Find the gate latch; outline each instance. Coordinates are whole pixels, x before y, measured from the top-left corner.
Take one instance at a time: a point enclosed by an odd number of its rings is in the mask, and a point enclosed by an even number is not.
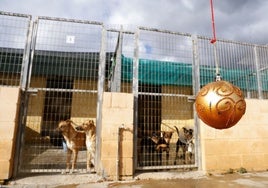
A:
[[[28,89],[27,92],[28,95],[31,95],[36,96],[38,92],[38,89]]]
[[[196,97],[192,95],[193,96],[188,96],[187,99],[188,102],[195,102],[196,98]]]

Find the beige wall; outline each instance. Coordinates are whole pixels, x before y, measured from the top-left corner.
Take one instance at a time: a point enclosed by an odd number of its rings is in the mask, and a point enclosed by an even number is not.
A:
[[[174,133],[170,142],[171,144],[175,144],[176,143],[178,139],[178,135],[175,131],[174,126],[176,126],[180,131],[183,127],[190,128],[194,129],[193,107],[193,103],[188,101],[188,99],[185,95],[185,97],[172,96],[174,97],[168,96],[162,96],[161,99],[161,105],[162,109],[161,114],[161,131],[174,131]],[[192,89],[189,87],[167,86],[162,86],[162,92],[167,93],[174,94],[178,94],[191,95]]]
[[[118,175],[117,172],[117,160],[119,159],[119,176],[125,178],[133,176],[133,129],[133,95],[125,93],[107,93],[105,92],[103,96],[102,119],[102,134],[101,146],[102,144],[101,153],[101,160],[102,166],[106,175],[111,179],[116,179]],[[127,130],[123,129],[120,135],[121,136],[120,145],[120,158],[118,158],[118,128],[123,124]]]
[[[246,101],[247,105],[247,109],[245,114],[235,127],[224,130],[219,130],[211,128],[200,121],[201,155],[202,169],[206,171],[226,171],[230,169],[238,169],[242,167],[250,171],[268,170],[268,100],[262,100],[252,99]],[[123,124],[130,130],[122,130],[120,144],[119,173],[123,180],[134,175],[133,130],[133,94],[125,93],[111,93],[105,92],[103,96],[102,121],[101,144],[101,160],[102,166],[106,175],[113,179],[117,179],[118,145],[118,127]],[[0,179],[8,179],[11,175],[12,170],[14,146],[16,140],[15,137],[17,122],[17,112],[19,109],[19,88],[5,87],[0,87],[0,154]],[[185,113],[185,116],[180,116],[180,112],[181,107],[190,108],[192,104],[187,102],[180,103],[181,98],[176,100],[183,106],[176,106],[176,102],[163,98],[162,103],[162,122],[172,126],[174,125],[193,126],[192,112]],[[72,110],[72,117],[77,118],[90,118],[94,119],[96,116],[96,94],[86,96],[78,96],[74,95]],[[28,111],[27,125],[38,134],[42,115],[40,102],[44,99],[43,93],[39,91],[37,96],[31,96],[30,101],[33,105],[31,109],[33,111]],[[178,113],[171,117],[169,111],[172,107],[173,111],[178,109]],[[84,117],[78,117],[80,110],[84,111]],[[79,110],[78,104],[86,104]],[[36,82],[42,85],[46,83],[42,82]],[[36,125],[31,124],[33,121]],[[79,113],[76,116],[75,112]],[[175,116],[178,116],[176,120]]]
[[[169,96],[162,96],[161,99],[161,103],[162,109],[161,114],[162,126],[162,130],[170,130],[170,128],[164,125],[168,125],[172,127],[177,126],[178,128],[185,127],[194,127],[193,120],[193,103],[188,101],[187,97]],[[191,95],[192,89],[189,87],[166,86],[165,86],[162,86],[162,91],[163,93],[174,94],[178,94]]]
[[[44,104],[45,92],[37,91],[39,92],[35,95],[30,95],[29,98],[29,106],[30,106],[27,111],[27,115],[26,124],[25,135],[24,139],[26,143],[32,142],[32,138],[34,138],[39,137],[41,132],[42,116],[43,116]],[[34,77],[31,81],[31,87],[41,88],[45,88],[46,86],[46,80],[42,77]],[[34,142],[38,141],[35,139]]]
[[[238,169],[242,167],[250,171],[260,171],[268,169],[268,104],[268,100],[256,100],[252,99],[250,100],[246,100],[247,107],[245,115],[242,118],[235,126],[225,130],[221,130],[213,129],[201,122],[200,129],[201,127],[202,164],[202,168],[207,171],[226,171],[230,169]]]
[[[13,166],[14,153],[16,140],[16,136],[18,121],[19,98],[20,93],[20,89],[15,87],[0,87],[0,142],[0,180],[7,179],[11,177],[12,170]]]
[[[78,124],[83,122],[86,120],[91,119],[95,121],[96,121],[96,117],[97,99],[97,93],[93,93],[87,92],[89,93],[77,92],[73,92],[72,101],[71,115],[71,119]],[[97,90],[97,81],[86,82],[82,80],[75,80],[74,83],[74,88],[72,89],[91,90]]]

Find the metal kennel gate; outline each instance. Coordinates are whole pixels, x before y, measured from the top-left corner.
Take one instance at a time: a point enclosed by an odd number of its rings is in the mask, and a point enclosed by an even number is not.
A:
[[[102,23],[85,21],[43,17],[39,17],[33,24],[32,28],[31,44],[29,52],[30,57],[29,60],[26,90],[27,94],[25,99],[27,111],[24,116],[24,128],[22,138],[19,167],[18,173],[31,172],[59,172],[66,167],[66,148],[64,144],[62,136],[57,129],[58,122],[62,120],[71,119],[76,123],[79,124],[86,120],[91,119],[96,122],[97,112],[97,105],[98,75],[100,59],[100,54],[102,46]],[[78,155],[77,168],[80,171],[86,170],[86,151],[82,150]]]
[[[193,102],[190,100],[194,94],[194,88],[193,81],[196,77],[193,77],[193,56],[194,52],[192,35],[141,27],[136,32],[136,48],[134,64],[134,75],[133,77],[136,112],[136,133],[137,137],[136,144],[137,159],[136,164],[136,169],[141,170],[152,169],[193,168],[197,167],[197,153],[198,143],[194,141],[197,137],[198,130],[196,125],[193,107]],[[167,132],[171,134],[169,142],[162,139]],[[188,140],[182,130],[190,131],[191,136]],[[195,146],[190,149],[189,142],[192,142]]]
[[[28,64],[26,63],[28,74],[25,74],[25,80],[26,93],[24,101],[23,129],[22,142],[20,150],[20,158],[18,170],[19,173],[60,172],[66,167],[66,148],[64,144],[62,136],[57,129],[59,121],[71,118],[76,124],[80,124],[84,121],[90,119],[94,120],[97,126],[100,118],[98,116],[101,107],[97,107],[101,102],[100,95],[103,91],[124,92],[132,92],[131,83],[132,78],[120,76],[129,69],[130,64],[120,65],[124,58],[123,53],[129,57],[133,57],[134,42],[133,37],[133,32],[127,31],[123,31],[122,28],[104,29],[102,23],[86,21],[46,17],[38,17],[31,27],[31,31],[29,37],[30,45],[26,48],[28,52]],[[86,171],[86,151],[84,150],[78,154],[77,169],[80,173]],[[98,149],[96,149],[96,160],[98,160]],[[122,45],[123,40],[127,48]]]

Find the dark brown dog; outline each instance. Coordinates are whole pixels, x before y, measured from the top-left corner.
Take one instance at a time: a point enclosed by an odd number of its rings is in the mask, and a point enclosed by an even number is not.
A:
[[[76,128],[85,132],[86,136],[86,140],[87,154],[87,170],[89,173],[91,169],[91,165],[94,166],[95,153],[96,141],[96,127],[93,120],[87,120],[89,121],[85,121],[81,126],[77,126]]]
[[[73,122],[70,120],[66,120],[64,121],[60,121],[58,125],[58,128],[60,132],[61,132],[66,142],[67,148],[66,168],[67,173],[70,169],[70,165],[71,165],[71,169],[70,173],[72,173],[73,172],[76,165],[78,152],[80,150],[84,147],[86,146],[86,134],[83,132],[77,131],[73,125]],[[72,165],[71,162],[71,157],[72,159]]]
[[[168,165],[169,158],[170,146],[170,141],[173,134],[173,132],[163,131],[162,130],[162,135],[156,143],[156,151],[159,151],[161,153],[165,151],[166,153],[166,165]],[[162,158],[160,158],[161,160],[162,162]]]
[[[169,159],[170,143],[170,142],[173,132],[166,131],[162,131],[161,134],[163,135],[159,136],[155,134],[157,133],[153,133],[152,136],[147,137],[142,139],[140,144],[141,148],[140,156],[144,151],[149,153],[153,155],[151,156],[154,156],[154,153],[157,152],[160,160],[160,166],[162,163],[162,152],[166,152],[166,163],[168,164]],[[143,164],[144,162],[142,157],[139,157],[140,161],[141,159],[140,163]],[[152,165],[158,164],[157,162],[153,161],[152,161]],[[151,157],[153,158],[149,161],[153,160],[154,160],[154,157]]]

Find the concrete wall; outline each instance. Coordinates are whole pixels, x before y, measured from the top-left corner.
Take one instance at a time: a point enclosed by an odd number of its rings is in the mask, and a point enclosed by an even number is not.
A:
[[[33,143],[32,138],[35,138],[40,136],[41,131],[42,119],[44,107],[44,103],[45,93],[44,91],[40,92],[40,91],[35,95],[30,95],[29,97],[29,101],[28,101],[30,108],[28,108],[27,113],[26,126],[25,130],[25,134],[24,141],[27,143]],[[35,77],[35,78],[31,80],[31,85],[32,87],[41,88],[45,88],[46,86],[46,80],[42,77]],[[35,142],[39,139],[34,139],[34,143]]]
[[[268,100],[262,100],[252,99],[246,101],[247,105],[247,109],[245,114],[235,127],[224,130],[219,130],[211,128],[200,121],[201,152],[202,162],[202,169],[206,171],[226,171],[230,169],[238,169],[242,167],[250,171],[268,170],[268,151],[267,147],[268,143]],[[133,116],[134,112],[133,103],[133,94],[125,93],[117,93],[105,92],[103,96],[102,116],[101,151],[101,161],[104,172],[110,179],[116,179],[118,176],[123,179],[131,178],[134,174],[133,131]],[[0,180],[9,178],[12,172],[13,156],[15,147],[17,122],[19,106],[19,88],[5,87],[0,87],[0,162]],[[184,118],[178,115],[178,119],[169,116],[170,101],[163,99],[162,104],[162,122],[171,125],[176,125],[182,123],[187,126],[193,125],[192,113],[188,112]],[[41,111],[36,111],[40,106],[32,106],[32,112],[28,112],[27,124],[34,132],[39,133],[38,127],[41,120]],[[92,96],[92,102],[87,105],[92,106],[92,110],[85,110],[89,107],[82,108],[85,112],[84,117],[80,117],[82,122],[82,118],[90,118],[94,119],[96,111],[95,102],[97,96]],[[30,98],[30,103],[39,103],[43,98],[42,93],[38,93],[38,95]],[[118,159],[118,129],[122,124],[128,129],[122,129],[120,136],[119,149],[120,156]],[[80,96],[74,96],[72,107],[81,103]],[[72,117],[76,119],[75,111],[80,111],[72,108]],[[190,108],[190,103],[182,103],[185,107]],[[39,123],[31,127],[31,122]],[[90,101],[88,96],[82,100]],[[173,108],[180,108],[175,105]]]
[[[194,126],[193,121],[194,123],[193,110],[193,103],[188,101],[187,97],[167,96],[168,97],[162,96],[161,99],[161,108],[162,106],[161,117],[162,122],[161,129],[163,130],[170,131],[170,128],[174,128],[176,125],[179,129],[183,127],[189,127],[193,128]],[[191,95],[192,93],[192,88],[190,87],[165,86],[162,86],[162,92],[167,93],[174,94],[178,94]],[[169,127],[165,125],[167,125],[171,126]]]
[[[95,121],[96,123],[96,115],[97,109],[96,111],[97,105],[97,93],[88,93],[78,92],[74,92],[72,98],[71,117],[72,120],[78,124],[83,122],[86,120],[91,119]],[[90,90],[94,89],[97,90],[97,82],[93,81],[89,82],[86,82],[82,80],[75,80],[74,83],[74,88],[72,89]]]
[[[102,137],[101,160],[102,165],[105,174],[111,179],[117,179],[118,176],[124,178],[132,177],[134,172],[133,167],[133,110],[133,94],[121,93],[112,93],[104,93],[103,97],[102,118]],[[120,136],[121,137],[119,147],[120,151],[119,168],[117,172],[118,158],[118,128],[123,124],[126,129],[122,129]]]
[[[268,104],[268,100],[256,100],[252,99],[250,100],[246,100],[247,107],[245,115],[242,118],[235,126],[225,130],[221,130],[213,129],[201,122],[200,129],[201,127],[202,164],[203,169],[207,171],[226,171],[230,169],[238,169],[242,167],[250,171],[262,171],[268,169]]]
[[[16,133],[18,122],[18,118],[19,100],[20,90],[19,88],[11,87],[0,87],[0,142],[0,180],[2,180],[10,178],[11,176],[13,166],[15,145],[16,141]]]

